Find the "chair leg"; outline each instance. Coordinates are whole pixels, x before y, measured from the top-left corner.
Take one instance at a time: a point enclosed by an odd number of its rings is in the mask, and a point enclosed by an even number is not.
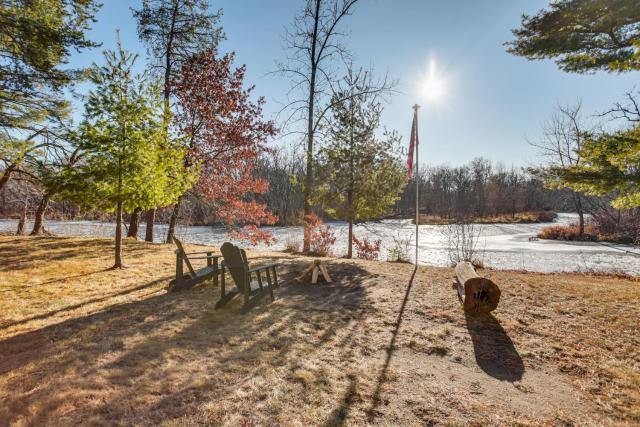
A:
[[[266,274],[268,286],[268,288],[271,298],[272,303],[274,300],[273,288],[271,276],[269,269],[266,269]]]
[[[221,277],[220,276],[221,294],[221,299],[224,299],[225,295],[226,288],[225,279],[225,270],[224,265],[221,269],[220,273]]]
[[[265,290],[264,289],[263,285],[261,272],[259,270],[255,272],[257,273],[256,274],[259,286],[261,291]]]
[[[272,267],[274,279],[274,284],[277,289],[279,286],[277,275],[276,268],[275,266],[273,267]]]
[[[251,285],[250,287],[251,281],[251,276],[248,272],[246,275],[246,285],[244,291],[244,305],[246,306],[249,302],[251,295]]]

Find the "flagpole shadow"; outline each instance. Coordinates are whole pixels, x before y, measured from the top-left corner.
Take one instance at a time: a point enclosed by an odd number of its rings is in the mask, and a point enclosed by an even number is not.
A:
[[[368,422],[372,423],[375,417],[375,413],[381,402],[382,385],[387,381],[387,374],[395,346],[398,334],[403,320],[403,316],[418,268],[417,264],[414,269],[405,292],[404,296],[393,331],[391,340],[386,350],[385,362],[378,378],[376,388],[373,395],[371,406],[367,412]]]

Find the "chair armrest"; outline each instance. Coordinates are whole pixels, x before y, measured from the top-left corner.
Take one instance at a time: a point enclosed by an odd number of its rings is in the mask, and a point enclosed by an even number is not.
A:
[[[186,253],[186,255],[205,254],[207,254],[207,256],[214,258],[219,258],[223,256],[221,255],[208,255],[211,254],[212,254],[213,251],[202,251],[200,252],[192,252]]]
[[[190,255],[189,260],[200,259],[214,259],[219,257],[217,256],[205,256],[191,257]]]
[[[281,265],[277,263],[272,263],[270,264],[265,264],[253,267],[248,270],[249,273],[259,271],[264,270],[275,267]]]

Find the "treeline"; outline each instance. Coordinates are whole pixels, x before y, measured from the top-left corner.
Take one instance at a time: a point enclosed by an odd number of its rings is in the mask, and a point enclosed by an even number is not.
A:
[[[467,164],[458,167],[446,166],[429,166],[420,171],[419,175],[408,184],[394,209],[395,213],[402,216],[410,216],[415,214],[416,198],[416,184],[420,195],[420,214],[432,215],[447,219],[475,219],[505,215],[515,215],[522,212],[547,210],[562,211],[574,211],[573,207],[567,202],[567,192],[546,189],[542,181],[521,168],[512,167],[508,168],[500,163],[492,163],[489,159],[477,158]]]
[[[422,167],[418,176],[411,179],[393,207],[380,217],[403,217],[412,218],[415,213],[415,186],[419,185],[421,214],[435,215],[445,219],[466,218],[480,218],[502,215],[513,215],[523,212],[549,210],[560,212],[574,212],[570,190],[545,189],[543,181],[521,168],[511,167],[482,158],[478,158],[465,165],[456,167],[444,165]],[[303,154],[293,150],[277,149],[260,157],[255,175],[269,183],[269,192],[255,196],[256,201],[267,206],[268,210],[278,217],[277,225],[299,225],[303,223],[304,199],[301,183],[304,176]],[[0,215],[4,217],[20,217],[26,202],[29,217],[34,216],[39,200],[39,190],[19,180],[15,180],[0,193]],[[224,221],[216,215],[215,203],[194,193],[184,195],[184,211],[179,219],[181,223],[196,225],[208,225]],[[112,215],[97,211],[84,210],[71,201],[52,201],[46,215],[52,219],[93,219],[112,220]],[[325,211],[332,206],[327,200],[315,207],[316,214],[327,219],[332,219]],[[158,210],[158,222],[169,222],[169,210]],[[592,202],[592,206],[601,207],[602,203]]]

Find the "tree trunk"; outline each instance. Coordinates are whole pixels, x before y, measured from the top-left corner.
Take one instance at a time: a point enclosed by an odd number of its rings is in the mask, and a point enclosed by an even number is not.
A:
[[[579,216],[579,235],[581,236],[584,234],[585,228],[584,212],[582,204],[581,196],[579,194],[575,193],[574,194],[574,199],[576,210]]]
[[[115,261],[113,269],[123,268],[122,259],[121,249],[122,243],[122,201],[118,201],[117,205],[116,216],[116,224],[115,247]]]
[[[44,230],[43,223],[43,218],[52,194],[48,192],[45,192],[39,204],[35,214],[34,223],[33,228],[30,234],[32,236],[41,234]]]
[[[9,180],[11,176],[15,169],[15,165],[11,164],[5,169],[1,177],[0,178],[0,192]]]
[[[316,78],[318,63],[316,56],[320,7],[321,0],[316,0],[316,8],[314,18],[314,28],[311,37],[311,74],[309,82],[309,91],[307,115],[307,142],[306,165],[306,171],[304,191],[304,213],[305,217],[311,213],[311,191],[313,175],[313,154],[315,99],[315,92]],[[303,252],[308,252],[310,249],[309,233],[304,233]]]
[[[136,238],[137,240],[140,219],[141,207],[140,209],[139,207],[134,209],[133,213],[131,214],[130,223],[128,230],[127,237]]]
[[[20,219],[18,225],[16,235],[24,235],[25,227],[27,219],[27,201],[25,201],[23,207],[23,208]]]
[[[156,208],[147,211],[146,216],[146,224],[145,241],[149,242],[153,242],[154,233],[153,228],[155,221]]]
[[[349,217],[348,237],[348,247],[347,258],[350,259],[354,256],[352,255],[353,235],[353,219]]]
[[[166,243],[172,243],[179,215],[182,196],[179,196],[173,208],[172,214],[170,220],[169,227],[167,232]]]

